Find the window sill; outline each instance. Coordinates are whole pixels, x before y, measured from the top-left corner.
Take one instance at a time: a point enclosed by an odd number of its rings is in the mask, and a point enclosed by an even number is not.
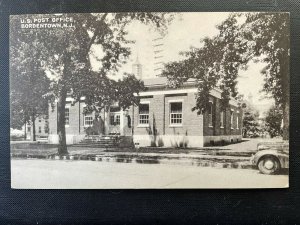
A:
[[[149,124],[141,124],[137,125],[137,128],[146,128],[150,127]]]
[[[207,127],[212,128],[214,127],[210,125]]]
[[[224,129],[223,125],[222,127],[221,125],[220,129]]]
[[[70,127],[68,126],[70,125],[65,125],[66,128]]]
[[[183,125],[181,124],[170,124],[169,127],[183,127]]]

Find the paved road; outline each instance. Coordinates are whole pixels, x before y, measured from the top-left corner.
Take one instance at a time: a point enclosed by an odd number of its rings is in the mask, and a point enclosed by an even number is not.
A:
[[[257,170],[239,169],[225,169],[206,167],[187,166],[159,164],[114,163],[110,162],[82,161],[65,161],[43,160],[12,160],[11,165],[12,187],[17,188],[57,189],[95,189],[104,188],[108,189],[129,188],[255,188],[288,187],[288,175],[272,175],[274,176],[260,174]]]

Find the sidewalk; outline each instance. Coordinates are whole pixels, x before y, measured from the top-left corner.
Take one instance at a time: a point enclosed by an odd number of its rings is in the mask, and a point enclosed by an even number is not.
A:
[[[225,146],[219,146],[199,148],[183,149],[146,147],[138,149],[130,148],[100,148],[82,148],[71,146],[68,147],[69,155],[61,157],[57,155],[57,147],[52,145],[39,145],[45,147],[41,150],[38,144],[30,148],[16,148],[12,147],[11,153],[11,157],[15,159],[36,159],[59,160],[86,160],[112,162],[134,163],[157,164],[168,164],[185,165],[204,166],[228,168],[250,168],[254,167],[249,163],[250,156],[256,152],[257,146],[258,143],[268,141],[264,139],[253,139],[249,140],[243,140],[243,142],[238,143]]]

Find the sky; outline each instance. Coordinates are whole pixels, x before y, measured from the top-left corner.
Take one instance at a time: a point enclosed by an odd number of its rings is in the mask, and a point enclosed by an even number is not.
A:
[[[189,50],[191,46],[196,47],[201,47],[200,40],[206,37],[211,37],[217,34],[218,31],[215,25],[219,24],[228,17],[229,13],[181,13],[180,15],[176,15],[175,18],[168,27],[167,34],[162,37],[159,33],[147,26],[136,21],[129,25],[127,38],[136,42],[131,45],[132,53],[127,64],[125,64],[115,76],[115,78],[120,78],[124,72],[131,73],[132,71],[132,64],[136,61],[137,57],[142,66],[143,74],[143,79],[152,78],[160,72],[154,69],[161,68],[160,62],[166,63],[171,61],[175,61],[181,58],[180,52]],[[237,87],[240,94],[244,94],[245,98],[251,93],[253,97],[253,103],[261,105],[271,105],[273,101],[269,99],[264,99],[264,94],[260,92],[263,87],[263,76],[260,72],[264,65],[265,64],[251,62],[247,71],[240,71]],[[162,51],[155,55],[153,51]],[[161,56],[161,58],[155,60],[155,56]],[[97,56],[97,48],[94,48],[95,54]],[[163,38],[156,41],[152,41],[158,38]],[[154,45],[160,45],[155,48]]]

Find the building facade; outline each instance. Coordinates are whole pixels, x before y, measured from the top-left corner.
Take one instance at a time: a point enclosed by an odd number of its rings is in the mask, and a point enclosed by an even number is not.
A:
[[[180,88],[175,89],[168,87],[166,78],[144,79],[147,90],[139,94],[141,104],[132,106],[125,110],[120,109],[117,104],[112,106],[95,116],[95,113],[83,114],[85,106],[84,97],[80,102],[73,103],[71,98],[67,98],[66,111],[66,119],[65,123],[66,131],[67,144],[74,144],[79,142],[84,139],[87,134],[88,129],[92,127],[95,121],[100,121],[103,125],[101,129],[100,135],[114,135],[127,136],[137,146],[193,147],[200,147],[212,145],[222,145],[229,143],[241,141],[242,137],[242,110],[234,99],[230,101],[230,106],[227,110],[222,111],[220,105],[221,94],[220,90],[215,89],[211,91],[209,98],[210,105],[209,109],[199,115],[191,109],[196,105],[195,94],[198,92],[194,81],[188,81]],[[49,107],[49,143],[58,143],[57,126],[57,107],[53,108]]]
[[[49,127],[49,124],[48,115],[39,115],[35,120],[35,128],[36,140],[49,138],[48,137]],[[26,140],[33,140],[33,124],[31,123],[29,123],[21,129],[26,129]]]

